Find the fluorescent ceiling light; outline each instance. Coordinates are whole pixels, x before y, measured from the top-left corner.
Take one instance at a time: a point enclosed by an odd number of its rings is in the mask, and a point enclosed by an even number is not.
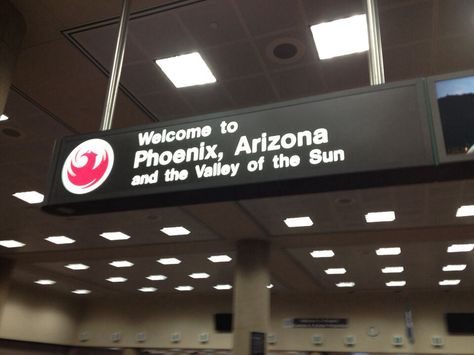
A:
[[[125,234],[121,232],[107,232],[100,234],[100,236],[106,239],[111,241],[124,240],[130,239],[130,236]]]
[[[7,115],[3,114],[1,114],[0,117],[0,121],[7,121],[9,118]]]
[[[402,273],[404,271],[404,267],[402,266],[396,266],[392,267],[385,267],[381,269],[382,273]]]
[[[456,213],[456,217],[461,217],[474,216],[474,205],[465,205],[458,208]]]
[[[176,226],[178,227],[166,227],[161,229],[161,231],[169,236],[175,236],[186,235],[190,234],[190,231],[187,229],[181,226]]]
[[[56,283],[56,281],[47,279],[42,279],[35,281],[36,284],[43,285],[52,285]]]
[[[441,286],[457,285],[462,281],[458,279],[455,280],[444,280],[439,282],[440,287]]]
[[[225,262],[229,262],[233,259],[227,255],[214,255],[216,256],[212,256],[208,257],[208,260],[215,263]]]
[[[406,285],[406,281],[390,281],[386,283],[386,286],[391,287],[402,287]]]
[[[452,244],[447,248],[447,252],[449,253],[464,252],[471,252],[474,248],[474,244]]]
[[[111,278],[107,278],[106,280],[113,283],[117,283],[126,282],[127,280],[126,278],[122,277],[109,277]]]
[[[366,16],[365,14],[314,25],[310,27],[312,32],[314,41],[316,46],[319,58],[322,60],[345,55],[367,51],[369,48]]]
[[[402,252],[401,251],[400,247],[390,247],[386,248],[380,248],[376,250],[376,254],[380,256],[393,255],[398,255]]]
[[[34,191],[29,191],[25,192],[18,192],[13,194],[13,196],[26,202],[30,204],[35,204],[42,203],[44,199],[44,195],[38,192]]]
[[[191,286],[179,286],[174,288],[178,291],[192,291],[194,288]]]
[[[73,270],[84,270],[89,269],[89,266],[84,264],[79,263],[77,264],[69,264],[65,266],[67,268]]]
[[[153,287],[143,287],[139,289],[137,289],[141,292],[156,292],[157,290],[157,288]]]
[[[125,260],[120,260],[122,261],[114,261],[109,263],[109,265],[119,268],[128,267],[130,267],[134,265],[133,263]]]
[[[60,245],[65,244],[70,244],[75,243],[75,240],[65,236],[51,236],[47,238],[45,238],[45,240],[54,244]]]
[[[157,59],[155,62],[172,82],[176,88],[180,88],[192,86],[212,83],[216,82],[216,79],[203,59],[198,52],[194,52],[194,53],[162,59]]]
[[[84,289],[77,289],[73,291],[70,291],[75,294],[81,295],[90,294],[91,292],[90,290]]]
[[[1,240],[0,242],[0,246],[8,248],[17,248],[25,246],[25,244],[17,241],[15,240]]]
[[[355,286],[355,282],[340,282],[335,284],[337,285],[335,286],[340,287],[353,287]]]
[[[325,258],[334,257],[335,253],[331,250],[315,250],[310,253],[310,255],[314,258]]]
[[[393,211],[386,211],[382,212],[371,212],[366,214],[365,217],[367,223],[387,222],[391,222],[395,220],[395,212]]]
[[[232,285],[226,284],[222,284],[213,286],[215,288],[213,289],[220,290],[227,290],[232,289]]]
[[[275,286],[274,285],[270,283],[270,284],[267,285],[266,288],[271,289]]]
[[[202,279],[209,278],[210,276],[209,274],[205,273],[193,273],[188,276],[194,279]]]
[[[155,281],[160,281],[165,280],[168,278],[164,275],[150,275],[146,277],[148,280]]]
[[[446,272],[455,271],[461,271],[465,270],[467,265],[465,264],[458,264],[454,265],[449,265],[443,266],[442,270]]]
[[[329,275],[338,274],[344,274],[346,273],[346,269],[344,268],[329,268],[325,270],[325,273]]]
[[[157,261],[157,262],[163,265],[174,265],[182,263],[180,262],[182,261],[176,258],[162,258],[158,260]]]
[[[312,226],[313,224],[313,222],[310,217],[307,216],[303,217],[286,218],[284,221],[284,222],[288,227],[292,228],[301,227],[305,227]]]

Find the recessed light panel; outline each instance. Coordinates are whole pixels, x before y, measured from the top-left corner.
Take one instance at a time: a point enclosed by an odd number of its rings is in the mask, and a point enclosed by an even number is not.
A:
[[[376,254],[380,256],[394,255],[398,255],[401,254],[401,248],[399,247],[390,247],[386,248],[380,248],[376,250]]]
[[[311,26],[311,30],[315,44],[317,49],[318,55],[321,60],[328,59],[340,56],[367,51],[369,49],[368,38],[366,15],[357,15],[351,17],[323,23]]]
[[[289,228],[304,227],[312,226],[313,224],[313,222],[310,217],[306,216],[304,217],[300,217],[286,218],[284,221],[284,222]]]
[[[163,265],[174,265],[182,263],[180,262],[182,261],[176,258],[162,258],[158,260],[157,261],[157,262]]]
[[[337,285],[335,286],[343,288],[347,287],[348,288],[353,287],[355,286],[355,282],[340,282],[335,284]]]
[[[447,250],[448,253],[467,252],[471,252],[474,248],[474,244],[470,244],[453,244],[448,247]]]
[[[458,208],[456,213],[456,217],[461,217],[474,216],[474,205],[465,205]]]
[[[1,240],[0,242],[0,246],[7,248],[17,248],[25,246],[25,244],[15,240]]]
[[[391,287],[402,287],[406,285],[406,281],[390,281],[386,283],[386,286]]]
[[[53,285],[57,282],[56,281],[47,279],[42,279],[35,281],[36,284],[43,285]]]
[[[439,282],[439,285],[442,286],[448,286],[457,285],[462,281],[458,279],[454,279],[456,280],[444,280]]]
[[[214,255],[216,256],[212,256],[208,257],[208,260],[215,263],[225,262],[229,262],[233,259],[227,255]]]
[[[106,280],[113,283],[117,283],[126,282],[127,280],[126,278],[122,277],[109,277],[111,278],[107,278]]]
[[[382,273],[402,273],[404,271],[404,267],[402,266],[395,266],[391,267],[385,267],[381,269]]]
[[[77,271],[80,270],[84,270],[89,269],[89,266],[84,264],[79,263],[77,264],[69,264],[65,266],[66,268]]]
[[[393,211],[385,211],[381,212],[371,212],[366,214],[365,217],[367,223],[389,222],[391,222],[395,220],[395,212]]]
[[[178,291],[192,291],[194,288],[191,286],[179,286],[174,288]]]
[[[210,276],[209,274],[205,273],[193,273],[188,276],[194,279],[202,279],[209,278]]]
[[[344,274],[346,273],[346,269],[344,268],[329,268],[325,270],[325,273],[329,275],[340,274]]]
[[[463,271],[465,270],[467,265],[465,264],[458,264],[454,265],[449,265],[443,266],[442,270],[446,272],[457,271]]]
[[[54,244],[60,245],[65,244],[70,244],[75,243],[75,240],[65,236],[51,236],[47,238],[45,238],[45,240]]]
[[[7,115],[3,114],[1,114],[0,117],[0,121],[7,121],[9,118]]]
[[[220,285],[216,285],[215,284],[214,289],[219,290],[228,290],[232,289],[232,285],[226,284],[222,284]]]
[[[44,199],[44,195],[36,191],[27,191],[25,192],[18,192],[13,194],[13,196],[26,202],[30,204],[35,204],[42,203]]]
[[[162,281],[167,279],[167,276],[163,275],[150,275],[146,277],[148,280],[155,281]]]
[[[327,258],[334,257],[335,253],[331,250],[315,250],[310,253],[310,255],[314,258]]]
[[[70,291],[75,294],[82,295],[90,294],[91,292],[90,290],[84,289],[77,289],[73,291]]]
[[[100,236],[106,239],[111,241],[124,240],[130,239],[130,236],[125,234],[121,232],[107,232],[100,234]]]
[[[190,234],[190,231],[185,228],[181,226],[176,226],[178,227],[167,227],[160,229],[162,230],[160,231],[169,236],[177,236],[186,235]]]
[[[216,79],[207,65],[198,52],[193,53],[162,59],[157,59],[155,62],[172,82],[176,88],[180,88],[206,84],[217,82]]]
[[[120,260],[122,261],[114,261],[109,263],[109,265],[119,268],[128,267],[130,267],[134,265],[133,263],[125,260]]]
[[[157,288],[153,287],[143,287],[139,289],[137,289],[141,292],[149,293],[150,292],[156,292],[157,290]]]

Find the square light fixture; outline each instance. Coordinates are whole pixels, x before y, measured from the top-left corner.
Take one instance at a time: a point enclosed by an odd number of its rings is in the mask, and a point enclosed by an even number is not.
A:
[[[182,226],[177,226],[175,227],[167,227],[160,229],[162,230],[160,231],[169,236],[177,236],[186,235],[190,234],[190,231]]]
[[[233,259],[227,255],[214,255],[216,256],[212,256],[208,257],[208,261],[209,260],[214,263],[229,262]]]
[[[217,285],[213,286],[214,289],[219,290],[228,290],[232,289],[232,285],[228,284],[219,284],[221,285]]]
[[[471,252],[474,248],[474,244],[470,243],[466,244],[453,244],[448,247],[447,250],[448,253],[465,252]]]
[[[155,281],[162,281],[167,279],[167,276],[163,275],[150,275],[146,277],[148,280]]]
[[[81,263],[76,263],[78,264],[71,264],[65,265],[66,268],[77,271],[80,270],[84,270],[89,269],[89,266]]]
[[[35,204],[42,203],[44,199],[44,195],[36,191],[28,191],[24,192],[18,192],[13,194],[13,196],[30,204]]]
[[[450,286],[457,285],[462,281],[458,279],[452,279],[450,280],[445,280],[439,281],[439,285],[442,286]]]
[[[386,286],[391,287],[402,287],[406,285],[406,281],[390,281],[386,283]]]
[[[162,258],[158,260],[157,261],[157,262],[163,265],[174,265],[182,263],[180,262],[182,261],[176,258]]]
[[[84,289],[78,289],[71,291],[71,292],[75,294],[82,295],[90,294],[91,292],[90,290]]]
[[[319,58],[322,60],[355,53],[363,52],[369,49],[367,24],[366,15],[363,14],[328,22],[317,24],[310,27],[317,50]]]
[[[54,244],[61,245],[66,244],[70,244],[75,243],[75,240],[65,236],[51,236],[47,238],[44,239],[47,241]]]
[[[113,283],[117,283],[126,282],[127,280],[127,278],[121,277],[109,277],[111,278],[107,278],[106,280]]]
[[[344,274],[346,273],[346,269],[344,268],[329,268],[325,270],[325,273],[329,275]]]
[[[153,287],[142,287],[139,289],[137,289],[141,292],[149,293],[150,292],[156,292],[157,290],[157,288]]]
[[[385,267],[381,269],[382,273],[402,273],[404,271],[404,267],[402,266],[394,266],[390,267]]]
[[[366,214],[365,217],[367,223],[389,222],[391,222],[395,220],[396,219],[394,211],[385,211],[381,212],[371,212]]]
[[[394,255],[398,255],[401,254],[401,248],[399,247],[390,247],[386,248],[379,248],[376,250],[376,254],[380,256]]]
[[[3,114],[1,114],[0,117],[0,121],[7,121],[9,118],[7,115]]]
[[[109,265],[113,266],[118,268],[131,267],[134,265],[133,263],[125,260],[122,260],[118,261],[114,261],[109,263]]]
[[[303,216],[305,217],[301,217],[285,218],[284,223],[290,228],[305,227],[312,226],[313,222],[309,216]]]
[[[465,205],[458,208],[456,213],[456,217],[463,217],[474,216],[474,205]]]
[[[7,248],[17,248],[25,246],[25,244],[15,240],[1,240],[0,242],[0,246]]]
[[[335,286],[343,288],[348,287],[353,287],[355,286],[355,282],[340,282],[335,284],[337,285]]]
[[[176,289],[174,290],[181,291],[191,291],[195,288],[191,286],[179,286],[174,288]]]
[[[121,232],[103,232],[105,233],[101,233],[100,236],[110,241],[125,240],[130,239],[130,236]]]
[[[202,279],[209,278],[210,276],[209,274],[205,273],[193,273],[188,276],[194,279]]]
[[[467,265],[465,264],[457,264],[453,265],[449,265],[443,266],[442,270],[446,272],[457,271],[463,271],[465,270]]]
[[[168,58],[154,60],[156,63],[174,85],[176,88],[180,88],[206,84],[215,83],[216,79],[207,65],[201,56],[197,51],[192,53]]]
[[[53,285],[57,282],[56,281],[48,279],[42,279],[35,281],[36,284],[43,285]]]
[[[335,253],[334,254],[333,250],[315,250],[310,253],[310,255],[314,258],[327,258],[334,257]]]

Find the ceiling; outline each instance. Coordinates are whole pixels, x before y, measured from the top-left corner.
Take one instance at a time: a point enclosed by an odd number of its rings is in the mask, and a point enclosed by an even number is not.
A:
[[[271,244],[270,270],[275,292],[348,292],[335,286],[339,281],[352,281],[357,284],[350,292],[389,291],[384,282],[400,279],[408,281],[403,290],[441,290],[438,281],[448,278],[462,279],[461,284],[448,290],[474,289],[474,253],[447,254],[445,249],[454,242],[474,242],[474,217],[455,218],[456,209],[461,205],[474,204],[474,180],[469,180],[378,188],[174,207],[73,217],[52,216],[11,196],[13,192],[29,190],[45,191],[51,152],[55,140],[65,135],[98,131],[121,6],[120,1],[74,0],[10,0],[25,17],[28,29],[18,60],[6,111],[11,120],[0,123],[0,240],[14,239],[27,244],[21,249],[0,249],[0,256],[18,260],[14,280],[31,284],[41,277],[58,281],[52,288],[65,293],[77,288],[91,289],[93,295],[137,294],[140,286],[156,286],[159,292],[176,292],[173,287],[192,284],[199,293],[232,292],[213,290],[216,283],[232,284],[234,262],[213,264],[206,258],[211,255],[227,254],[235,257],[236,241],[247,238],[267,239]],[[271,103],[369,85],[367,53],[356,54],[325,61],[319,60],[309,29],[310,25],[363,12],[362,1],[356,0],[192,0],[178,1],[143,0],[132,2],[132,12],[120,91],[113,126],[117,128]],[[474,61],[474,45],[472,41],[474,3],[469,0],[379,0],[381,31],[387,82],[470,69]],[[201,53],[218,80],[214,85],[176,89],[154,64],[154,59],[195,51]],[[395,210],[397,218],[394,222],[366,224],[364,216],[368,211]],[[282,61],[273,55],[273,46],[285,42],[292,42],[299,50],[294,58]],[[314,226],[290,229],[282,222],[285,217],[311,216]],[[183,225],[192,232],[186,236],[170,237],[160,232],[161,227]],[[398,245],[403,250],[400,256],[376,256],[375,248]],[[50,235],[65,235],[77,240],[73,244],[55,245],[43,240]],[[98,235],[111,231],[121,231],[131,236],[128,240],[111,242]],[[335,258],[315,259],[308,253],[321,248],[335,250]],[[466,271],[447,273],[441,271],[442,265],[467,263]],[[155,262],[159,257],[180,257],[181,265],[164,266]],[[402,275],[381,274],[381,266],[405,266]],[[91,266],[87,271],[71,271],[63,266],[79,261]],[[108,264],[115,260],[130,260],[135,266],[119,270]],[[344,266],[346,275],[325,275],[324,269]],[[104,279],[112,276],[125,276],[129,281],[114,285]],[[144,278],[154,273],[167,275],[167,280],[152,282]],[[207,272],[210,279],[194,280],[187,275],[194,272]],[[7,135],[4,128],[14,129],[20,136]]]

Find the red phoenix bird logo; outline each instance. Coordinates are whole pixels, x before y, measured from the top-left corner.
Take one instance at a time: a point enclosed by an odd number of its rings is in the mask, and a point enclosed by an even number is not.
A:
[[[62,181],[65,188],[70,192],[76,194],[84,194],[92,191],[99,187],[107,178],[112,168],[114,157],[112,147],[106,141],[99,139],[92,139],[82,143],[71,152],[65,161],[62,172]]]

